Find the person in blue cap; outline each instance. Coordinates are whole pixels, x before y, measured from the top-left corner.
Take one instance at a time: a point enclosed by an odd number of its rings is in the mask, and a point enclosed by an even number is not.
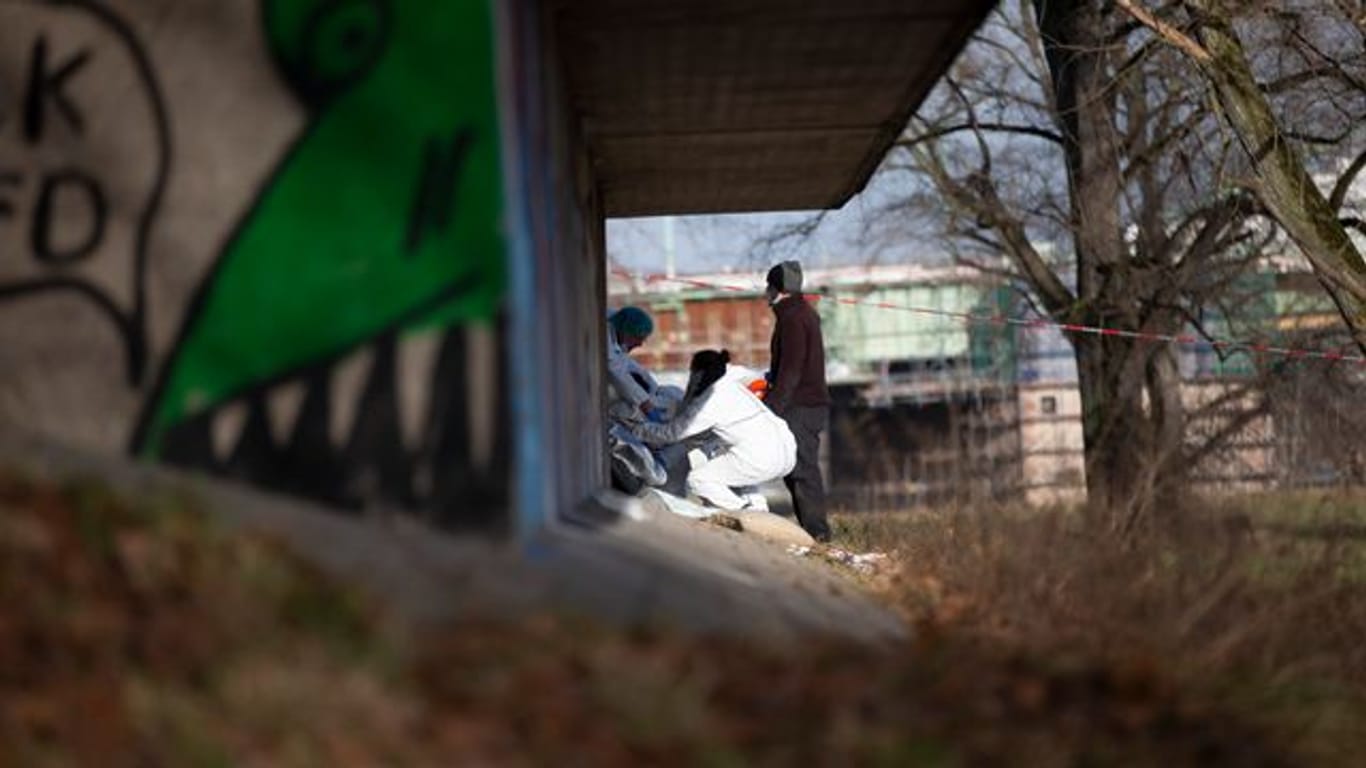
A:
[[[607,352],[608,356],[608,380],[616,395],[645,416],[649,416],[654,406],[653,396],[658,386],[651,375],[638,363],[632,359],[629,353],[643,344],[653,332],[654,324],[648,312],[636,306],[626,306],[610,314],[608,320]]]

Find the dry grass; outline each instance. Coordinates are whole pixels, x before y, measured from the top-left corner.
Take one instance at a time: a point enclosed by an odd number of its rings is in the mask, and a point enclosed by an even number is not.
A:
[[[1366,744],[1366,546],[1358,522],[1366,518],[1366,498],[1345,494],[1302,494],[1193,503],[1170,518],[1181,522],[1125,540],[1090,532],[1068,511],[970,510],[873,514],[840,518],[837,534],[857,547],[895,551],[896,575],[881,582],[879,591],[925,635],[944,636],[997,656],[1013,654],[1126,669],[1196,695],[1220,711],[1263,726],[1304,761],[1332,765],[1353,763]]]
[[[1361,710],[1360,606],[1352,605],[1339,572],[1303,551],[1304,578],[1254,564],[1263,551],[1233,541],[1197,548],[1155,538],[1141,547],[1115,548],[1079,536],[1062,517],[886,515],[841,520],[847,543],[896,550],[898,567],[881,592],[919,628],[913,642],[878,649],[812,637],[778,648],[643,628],[627,631],[544,615],[514,622],[465,622],[401,644],[391,621],[265,541],[219,534],[183,501],[128,502],[89,484],[47,485],[0,473],[0,751],[4,765],[737,765],[1283,765],[1337,757],[1328,747],[1354,748],[1348,732]]]
[[[400,684],[394,647],[378,630],[375,613],[353,594],[332,585],[268,540],[222,535],[182,500],[163,499],[135,504],[112,495],[97,483],[76,481],[57,487],[0,471],[0,691],[0,765],[319,765],[357,753],[378,757],[408,752],[411,708]],[[364,721],[363,732],[337,726]]]

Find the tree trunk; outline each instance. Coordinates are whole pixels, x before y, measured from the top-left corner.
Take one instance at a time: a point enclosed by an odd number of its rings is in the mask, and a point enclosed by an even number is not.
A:
[[[1074,340],[1083,413],[1083,430],[1089,511],[1096,522],[1107,521],[1113,512],[1126,508],[1131,502],[1138,488],[1143,464],[1146,427],[1141,406],[1141,388],[1126,387],[1119,380],[1116,362],[1124,359],[1125,351],[1116,348],[1126,342],[1102,337],[1083,336]]]
[[[1125,254],[1120,209],[1123,182],[1120,167],[1120,135],[1114,124],[1115,94],[1109,74],[1110,44],[1105,39],[1106,21],[1093,0],[1035,2],[1061,131],[1070,192],[1071,222],[1077,256],[1077,294],[1083,308],[1093,307],[1106,289],[1107,276],[1120,266]]]
[[[1096,0],[1053,0],[1035,3],[1063,143],[1071,205],[1070,215],[1076,256],[1078,306],[1074,308],[1073,319],[1090,324],[1137,328],[1131,297],[1124,295],[1127,254],[1121,211],[1123,184],[1120,162],[1121,138],[1114,121],[1116,93],[1111,72],[1112,43],[1106,39],[1110,20]],[[1132,340],[1075,333],[1072,340],[1077,362],[1082,409],[1089,509],[1098,520],[1130,505],[1137,491],[1144,464],[1147,427],[1142,407],[1141,385],[1124,379],[1130,356],[1136,352]]]
[[[1174,349],[1107,337],[1085,337],[1077,340],[1076,348],[1083,407],[1089,506],[1098,521],[1128,528],[1155,508],[1167,506],[1178,494],[1189,474],[1183,462],[1186,414],[1182,398],[1182,381]]]
[[[1148,473],[1141,496],[1143,505],[1134,506],[1128,527],[1151,510],[1170,512],[1179,509],[1180,495],[1190,478],[1192,468],[1187,460],[1186,434],[1187,418],[1183,397],[1183,382],[1179,367],[1177,352],[1173,347],[1163,346],[1149,356],[1146,374],[1146,389],[1148,397],[1148,419],[1151,430],[1150,452],[1146,465]]]

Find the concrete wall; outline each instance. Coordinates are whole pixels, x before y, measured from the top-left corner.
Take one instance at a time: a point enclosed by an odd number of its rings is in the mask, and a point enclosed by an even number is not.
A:
[[[1022,463],[1019,422],[1014,390],[1006,388],[957,393],[936,401],[902,401],[873,407],[861,399],[857,386],[833,386],[834,404],[828,438],[824,442],[830,453],[830,492],[836,504],[859,511],[926,505],[971,504],[1014,499],[1019,489]]]
[[[510,129],[510,225],[513,232],[512,289],[513,318],[510,345],[514,359],[515,385],[519,403],[516,419],[523,441],[518,457],[517,507],[524,527],[532,527],[571,509],[606,484],[605,397],[605,236],[599,195],[578,126],[569,108],[553,12],[536,3],[503,3],[504,65],[506,108]]]
[[[1031,383],[1018,386],[1021,456],[1021,478],[1026,501],[1030,504],[1070,503],[1085,500],[1085,466],[1080,394],[1074,383]]]
[[[500,119],[494,2],[429,3],[424,0],[116,0],[56,3],[10,0],[0,4],[0,428],[17,427],[89,449],[169,462],[345,506],[386,505],[422,511],[461,526],[503,527],[507,520],[512,434],[506,358],[508,221],[503,169],[509,156]],[[568,237],[562,248],[581,261],[592,258],[576,197],[564,219],[546,229]],[[573,179],[558,177],[532,192],[572,198]],[[594,352],[585,325],[573,350]],[[590,292],[599,275],[575,277]],[[591,393],[591,374],[572,386]]]
[[[1193,466],[1192,479],[1197,486],[1227,492],[1252,492],[1269,490],[1275,486],[1281,470],[1276,461],[1277,440],[1274,417],[1271,412],[1260,408],[1264,393],[1245,382],[1207,381],[1187,383],[1182,387],[1182,399],[1189,418],[1186,441],[1189,450],[1198,450],[1210,439],[1219,440],[1221,447]]]
[[[1243,381],[1195,381],[1182,384],[1182,399],[1187,412],[1186,448],[1197,452],[1207,440],[1218,439],[1219,448],[1207,454],[1191,468],[1192,487],[1205,491],[1223,493],[1263,491],[1273,487],[1277,478],[1275,421],[1271,413],[1259,410],[1260,391]],[[1085,493],[1085,459],[1080,394],[1074,383],[1037,383],[1019,386],[1022,454],[1022,477],[1026,497],[1031,504],[1082,501]]]

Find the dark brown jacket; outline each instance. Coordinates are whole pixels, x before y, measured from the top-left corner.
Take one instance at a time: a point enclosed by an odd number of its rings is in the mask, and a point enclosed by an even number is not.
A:
[[[800,295],[790,295],[773,306],[776,322],[771,344],[770,386],[765,401],[776,414],[782,416],[792,407],[828,406],[830,402],[825,376],[825,355],[819,316],[813,307]]]

